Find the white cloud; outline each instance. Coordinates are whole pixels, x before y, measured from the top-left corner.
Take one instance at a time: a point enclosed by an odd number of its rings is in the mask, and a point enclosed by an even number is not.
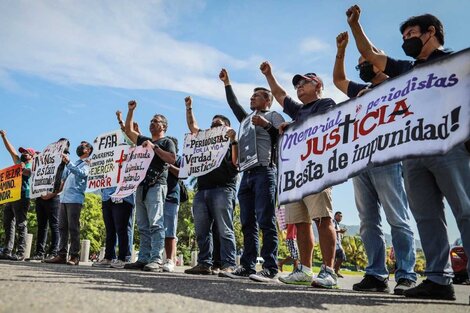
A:
[[[306,53],[319,52],[326,51],[330,49],[330,45],[316,38],[312,37],[308,38],[305,38],[300,44],[300,52],[305,54]]]
[[[0,53],[0,67],[12,71],[17,71],[63,84],[79,84],[114,87],[130,89],[164,89],[184,92],[209,98],[223,99],[223,90],[217,77],[220,67],[225,66],[234,69],[244,68],[248,61],[238,60],[210,46],[175,39],[166,32],[183,12],[204,7],[201,1],[167,2],[157,1],[137,2],[127,1],[29,1],[8,3],[4,2],[0,3],[2,14],[0,21],[0,39],[2,46]],[[3,75],[3,84],[9,83]]]

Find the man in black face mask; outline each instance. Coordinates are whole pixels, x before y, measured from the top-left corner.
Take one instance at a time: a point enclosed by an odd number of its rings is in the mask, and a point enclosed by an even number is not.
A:
[[[427,279],[419,285],[404,292],[406,297],[455,300],[455,295],[452,283],[453,272],[450,263],[449,250],[449,241],[447,233],[443,199],[445,197],[451,208],[458,225],[465,252],[470,255],[470,155],[464,144],[459,144],[444,155],[422,157],[403,161],[404,169],[405,186],[408,196],[410,207],[417,224],[426,260],[426,273]],[[442,24],[435,16],[428,14],[411,17],[400,26],[400,31],[403,37],[403,43],[402,48],[407,55],[413,57],[415,61],[396,60],[374,51],[359,22],[360,9],[357,5],[348,9],[346,14],[359,51],[367,60],[390,77],[394,77],[408,71],[417,65],[446,56],[451,52],[441,49],[444,42],[444,32]],[[470,273],[470,261],[466,267]]]
[[[35,153],[34,149],[30,148],[25,149],[20,147],[19,151],[20,154],[17,153],[15,148],[9,141],[4,130],[0,130],[0,135],[7,150],[10,154],[14,163],[17,164],[22,164],[23,170],[21,192],[21,199],[13,202],[8,203],[5,207],[3,221],[5,233],[5,247],[0,255],[0,259],[6,259],[18,261],[23,261],[26,245],[27,223],[27,214],[30,204],[30,181],[32,160]],[[16,255],[11,255],[14,246],[15,230],[15,224],[18,231],[18,242]]]
[[[402,164],[398,162],[365,170],[353,178],[355,200],[361,223],[360,228],[360,234],[365,246],[368,259],[368,264],[364,278],[361,282],[352,286],[355,291],[376,292],[389,292],[388,283],[389,273],[386,266],[384,234],[381,225],[380,208],[381,204],[392,231],[392,242],[396,252],[397,262],[397,269],[395,273],[396,286],[394,290],[394,294],[403,295],[404,291],[415,286],[417,277],[414,271],[415,257],[414,237],[410,224],[410,214],[402,179]],[[354,82],[347,79],[344,68],[344,59],[346,47],[348,43],[348,32],[343,32],[336,37],[337,52],[333,75],[333,80],[336,87],[349,97],[353,98],[385,81],[388,77],[361,56],[357,68],[360,72],[361,79],[370,84],[363,84]]]
[[[62,176],[62,192],[60,196],[59,223],[59,231],[60,235],[58,256],[44,261],[46,263],[74,265],[79,265],[80,247],[80,214],[85,198],[85,192],[89,170],[88,158],[91,154],[93,150],[93,145],[83,140],[76,150],[76,153],[79,158],[76,162],[71,162],[68,154],[62,154],[62,160],[65,164],[65,169]],[[68,241],[70,233],[70,251],[68,251]],[[69,252],[69,258],[67,261],[67,252]]]
[[[193,201],[193,213],[195,222],[196,236],[199,249],[197,265],[190,269],[185,270],[186,274],[204,275],[215,274],[215,268],[220,267],[219,275],[224,276],[231,273],[235,267],[236,246],[233,225],[233,216],[237,178],[238,173],[237,168],[238,145],[235,131],[231,128],[225,133],[230,140],[231,145],[219,167],[204,175],[197,177],[198,190]],[[190,132],[196,135],[200,130],[192,109],[192,97],[185,97],[186,119]],[[211,128],[223,126],[231,127],[230,119],[222,115],[215,115],[212,120]],[[216,260],[219,264],[214,264]]]

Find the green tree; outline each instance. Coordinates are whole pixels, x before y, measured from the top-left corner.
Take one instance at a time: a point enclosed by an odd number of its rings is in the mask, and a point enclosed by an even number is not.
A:
[[[356,270],[363,269],[367,266],[367,256],[365,250],[364,244],[359,236],[344,236],[342,240],[342,245],[345,251],[348,262],[352,264],[356,267]]]
[[[96,253],[100,251],[101,247],[105,245],[105,229],[104,222],[102,214],[101,205],[101,196],[93,193],[85,193],[85,199],[81,213],[80,220],[80,238],[90,240],[90,253]]]

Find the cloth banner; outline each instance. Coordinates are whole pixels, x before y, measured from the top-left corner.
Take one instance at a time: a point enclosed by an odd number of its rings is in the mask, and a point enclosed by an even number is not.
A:
[[[35,155],[33,159],[30,198],[32,199],[37,198],[53,191],[57,173],[59,166],[62,162],[62,155],[67,146],[67,141],[65,140],[60,141],[49,144],[41,153]]]
[[[228,128],[224,126],[222,126],[200,131],[196,135],[189,133],[185,135],[182,161],[180,167],[179,178],[185,178],[189,176],[198,177],[206,174],[219,167],[230,146],[229,138],[226,135]]]
[[[118,184],[115,193],[110,196],[114,199],[124,198],[135,192],[138,186],[142,181],[145,177],[150,164],[154,156],[154,151],[149,147],[136,146],[129,149],[128,153],[128,157],[123,170],[122,179]]]
[[[88,177],[87,186],[88,190],[93,190],[113,187],[117,186],[123,176],[123,172],[122,170],[128,153],[129,147],[121,130],[117,130],[103,134],[102,134],[95,139],[93,149],[93,153],[90,157],[90,169]]]
[[[256,128],[251,121],[253,116],[257,112],[253,112],[253,113],[249,115],[240,123],[239,136],[239,144],[238,148],[239,154],[239,167],[240,173],[254,164],[258,162],[257,150],[256,139]]]
[[[308,195],[319,192],[327,187],[343,182],[368,167],[400,161],[406,158],[444,154],[457,145],[470,139],[470,48],[415,68],[411,71],[381,84],[361,97],[349,100],[320,115],[314,116],[299,124],[293,123],[280,139],[279,150],[279,201],[283,204],[297,201]]]
[[[13,166],[0,170],[0,204],[16,201],[21,199],[22,172],[22,164],[18,164]]]

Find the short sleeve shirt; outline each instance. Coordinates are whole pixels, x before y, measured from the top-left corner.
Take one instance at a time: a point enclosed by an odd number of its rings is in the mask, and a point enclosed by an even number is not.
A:
[[[157,154],[155,154],[150,164],[149,168],[151,168],[158,172],[163,173],[158,177],[157,184],[163,185],[167,185],[168,168],[166,162],[161,159]],[[161,138],[155,141],[150,138],[145,136],[139,135],[137,139],[137,145],[142,145],[142,143],[148,140],[159,146],[162,150],[176,154],[176,150],[173,141],[172,141],[166,137]]]
[[[310,103],[306,104],[305,105],[292,99],[291,97],[287,96],[284,101],[284,112],[288,115],[294,120],[300,122],[307,119],[309,116],[320,114],[325,112],[331,108],[337,104],[333,100],[329,98],[325,98],[319,99]]]

